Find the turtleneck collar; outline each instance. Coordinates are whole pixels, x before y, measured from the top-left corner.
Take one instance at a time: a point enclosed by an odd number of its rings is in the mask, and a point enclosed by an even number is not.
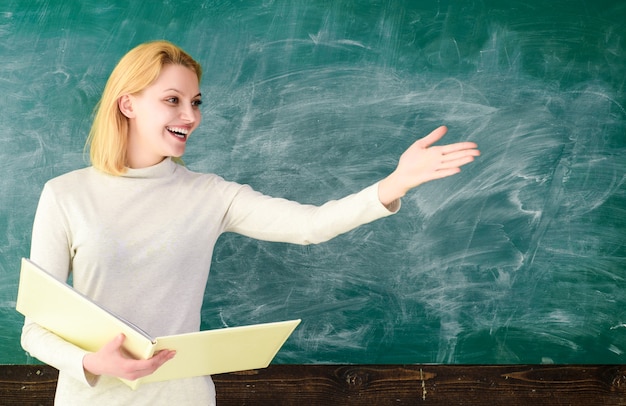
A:
[[[126,172],[121,176],[129,178],[158,178],[165,177],[171,175],[175,171],[177,164],[172,161],[171,157],[167,157],[161,162],[153,166],[138,169],[128,168]]]

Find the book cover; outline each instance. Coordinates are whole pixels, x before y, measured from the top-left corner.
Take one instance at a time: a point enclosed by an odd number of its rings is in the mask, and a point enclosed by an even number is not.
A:
[[[60,281],[28,259],[22,259],[16,310],[33,321],[64,339],[88,351],[96,351],[122,332],[126,337],[124,348],[137,359],[148,359],[156,352],[162,349],[176,350],[176,356],[151,375],[133,381],[121,380],[134,389],[143,383],[263,368],[267,367],[301,320],[293,320],[203,331],[160,337],[152,337],[137,326],[105,309],[64,282]]]

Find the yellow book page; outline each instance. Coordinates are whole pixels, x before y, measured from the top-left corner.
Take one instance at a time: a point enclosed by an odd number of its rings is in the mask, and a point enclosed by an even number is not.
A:
[[[121,380],[132,388],[146,382],[154,382],[267,367],[280,348],[299,324],[301,320],[294,320],[220,329],[161,337],[154,339],[138,327],[108,311],[77,291],[67,284],[58,280],[29,260],[23,258],[16,308],[20,313],[69,342],[88,351],[96,351],[122,332],[127,336],[123,347],[137,359],[148,359],[157,351],[164,349],[175,350],[177,355],[151,375],[134,381]]]
[[[176,356],[171,360],[167,362],[153,374],[141,379],[139,383],[152,382],[246,370],[264,368],[268,366],[276,354],[300,322],[300,320],[286,321],[212,330],[157,338],[155,352],[163,349],[176,350]]]
[[[103,308],[65,283],[58,280],[29,260],[23,258],[21,269],[16,310],[46,329],[51,331],[62,338],[87,351],[96,351],[120,333],[124,333],[126,337],[124,348],[136,358],[147,359],[153,355],[153,340],[144,332],[135,326]]]

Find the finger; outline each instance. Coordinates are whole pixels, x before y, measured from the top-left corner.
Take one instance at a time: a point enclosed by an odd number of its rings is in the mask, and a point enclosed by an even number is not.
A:
[[[479,153],[477,144],[473,142],[461,142],[442,146],[441,149],[443,154],[448,154],[453,153],[459,151],[463,151],[467,150],[468,151],[472,150]]]
[[[171,359],[175,356],[176,352],[175,350],[162,350],[158,352],[153,356],[153,359],[157,359],[159,362],[164,361],[160,363],[163,363]]]
[[[119,334],[113,339],[105,345],[105,348],[110,351],[117,351],[122,347],[126,337],[125,336],[124,334]]]
[[[436,172],[440,171],[455,170],[460,170],[461,166],[466,165],[474,161],[474,156],[468,156],[468,157],[456,159],[453,161],[446,162],[442,162],[435,171]]]
[[[442,162],[440,166],[437,170],[439,171],[453,169],[459,169],[460,167],[470,163],[474,161],[474,157],[472,156],[466,156],[468,157],[460,158],[453,161],[443,162]]]
[[[152,373],[158,369],[164,364],[175,356],[175,351],[169,351],[165,350],[160,352],[147,361],[151,361],[146,370]]]
[[[157,369],[165,363],[175,357],[176,351],[166,350],[162,350],[155,354],[150,360],[155,370]]]
[[[431,132],[431,133],[415,142],[414,145],[418,146],[422,148],[427,148],[429,147],[438,141],[446,134],[447,130],[447,126],[440,126]]]
[[[474,158],[480,155],[480,152],[477,150],[459,150],[461,151],[456,151],[442,154],[442,162],[449,162],[454,161],[458,159],[464,159],[468,157]]]
[[[124,347],[124,343],[127,337],[122,333],[115,338],[111,343],[111,350],[118,353],[122,357],[131,360],[136,360],[136,357]]]
[[[153,373],[165,363],[173,358],[175,354],[175,351],[164,350],[155,354],[152,358],[145,360],[136,360],[128,361],[127,368],[127,379],[133,380]]]

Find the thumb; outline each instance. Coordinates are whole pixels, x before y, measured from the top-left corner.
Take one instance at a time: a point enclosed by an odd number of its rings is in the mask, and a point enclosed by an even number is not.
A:
[[[420,139],[414,144],[424,149],[429,147],[438,141],[446,134],[447,130],[447,126],[440,126],[434,130],[426,136]]]
[[[117,335],[114,339],[109,342],[106,346],[109,350],[113,351],[118,350],[122,347],[124,342],[126,338],[124,334],[122,333]]]

